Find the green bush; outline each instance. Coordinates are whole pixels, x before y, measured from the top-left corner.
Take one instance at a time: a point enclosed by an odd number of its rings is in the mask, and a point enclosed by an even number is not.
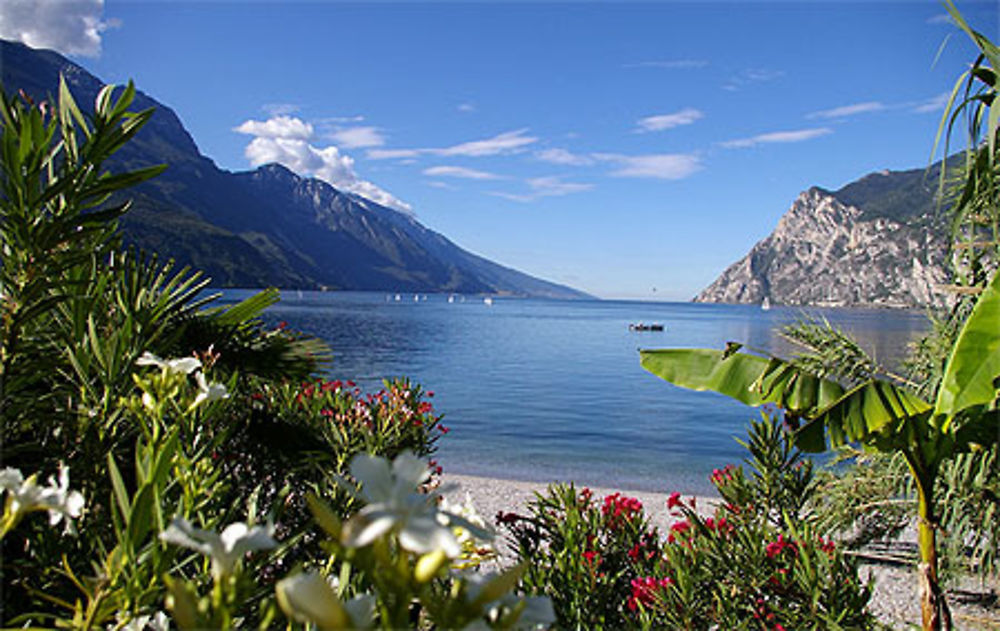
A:
[[[721,498],[711,518],[696,512],[694,497],[684,501],[677,492],[669,497],[667,507],[676,518],[664,540],[650,525],[638,500],[615,494],[595,503],[586,489],[579,494],[572,486],[554,486],[531,502],[529,515],[502,514],[497,518],[510,534],[520,562],[527,568],[521,581],[527,592],[551,597],[560,628],[782,629],[872,628],[876,623],[866,609],[872,591],[859,579],[855,562],[818,531],[804,503],[813,485],[811,464],[791,447],[777,420],[765,415],[761,422],[752,424],[747,442],[749,471],[733,466],[715,470],[711,479]]]
[[[86,628],[164,627],[166,608],[180,628],[267,626],[279,615],[275,587],[294,565],[325,577],[340,556],[312,530],[306,497],[330,501],[337,521],[373,502],[343,489],[349,465],[361,452],[419,463],[422,471],[445,429],[421,389],[404,380],[389,382],[381,393],[365,395],[351,385],[312,380],[330,352],[321,341],[283,329],[266,330],[259,315],[279,298],[276,290],[265,290],[235,305],[218,309],[199,275],[121,248],[115,223],[129,205],[106,206],[111,194],[155,175],[162,167],[112,175],[103,169],[104,160],[132,138],[152,112],[131,113],[132,85],[115,97],[111,87],[101,91],[92,115],[83,115],[63,82],[56,107],[3,95],[0,178],[0,427],[4,449],[0,485],[5,498],[1,529],[4,625]],[[527,601],[508,598],[512,575],[477,590],[471,581],[450,581],[443,571],[463,553],[461,547],[429,571],[427,561],[420,568],[435,583],[438,620],[471,622],[480,617],[493,627],[528,621]],[[404,584],[381,584],[370,575],[387,576],[420,559],[397,554],[391,568],[379,557],[365,570],[340,569],[346,585],[374,585],[376,601],[397,598]],[[438,519],[434,495],[405,495],[413,510],[417,497],[428,506],[418,515]],[[363,619],[387,627],[399,622],[398,612],[385,609]],[[378,539],[391,550],[406,544],[395,530]],[[470,596],[463,606],[454,605],[456,594]],[[285,607],[294,620],[305,613]],[[32,515],[47,511],[49,523]]]

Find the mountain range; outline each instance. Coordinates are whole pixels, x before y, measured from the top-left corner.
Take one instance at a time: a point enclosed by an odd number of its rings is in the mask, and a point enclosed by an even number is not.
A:
[[[148,124],[106,165],[113,170],[167,163],[165,173],[126,192],[134,203],[120,224],[126,242],[204,271],[217,286],[417,292],[444,292],[562,298],[588,297],[583,292],[521,273],[466,251],[407,214],[339,190],[321,180],[301,177],[281,165],[269,164],[247,172],[226,172],[202,154],[174,111],[138,90],[132,109],[156,108]],[[7,93],[21,90],[38,101],[58,94],[58,79],[62,73],[81,108],[89,107],[104,83],[80,66],[53,51],[33,49],[22,44],[0,41],[0,79]]]
[[[815,186],[800,194],[769,236],[755,244],[748,254],[727,268],[715,281],[693,299],[697,302],[753,303],[850,307],[861,306],[896,307],[940,307],[949,304],[950,296],[939,288],[949,282],[948,261],[949,229],[937,201],[940,162],[927,169],[872,173],[833,192]]]

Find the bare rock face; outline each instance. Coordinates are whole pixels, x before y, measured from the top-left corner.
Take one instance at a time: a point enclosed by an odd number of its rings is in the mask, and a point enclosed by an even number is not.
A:
[[[695,302],[762,303],[793,305],[905,307],[944,306],[948,298],[934,289],[948,281],[945,231],[925,216],[903,223],[884,216],[868,216],[859,208],[843,203],[834,194],[815,187],[802,193],[783,217],[772,234],[756,244],[746,256],[732,265],[713,283],[695,298]]]

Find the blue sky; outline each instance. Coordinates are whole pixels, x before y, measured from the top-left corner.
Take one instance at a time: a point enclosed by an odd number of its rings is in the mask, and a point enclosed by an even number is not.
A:
[[[0,35],[62,50],[107,82],[129,80],[177,112],[202,151],[225,169],[244,170],[271,160],[415,214],[424,223],[466,248],[500,263],[604,297],[687,300],[768,233],[800,192],[814,185],[835,189],[874,170],[918,168],[927,165],[946,93],[974,57],[973,49],[936,2],[485,3],[185,2],[8,0],[0,6]],[[992,37],[1000,30],[996,2],[959,2],[972,25]]]

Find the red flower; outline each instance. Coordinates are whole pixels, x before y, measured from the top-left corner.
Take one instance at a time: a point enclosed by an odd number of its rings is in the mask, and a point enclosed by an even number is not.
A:
[[[442,425],[439,425],[438,428],[442,435],[446,434],[450,432],[450,428],[446,426]]]
[[[687,520],[682,520],[671,525],[670,529],[670,533],[668,536],[668,542],[673,544],[676,540],[675,535],[682,535],[690,531],[691,525]]]
[[[617,528],[621,520],[629,521],[635,516],[641,514],[643,509],[642,503],[638,499],[630,497],[622,496],[619,492],[605,497],[602,509],[602,514],[608,518],[608,525],[612,530]]]
[[[657,579],[650,576],[631,580],[632,593],[627,603],[628,607],[631,611],[635,611],[640,605],[646,606],[656,603],[658,592],[665,589],[672,584],[672,580],[668,578]]]
[[[667,500],[667,505],[668,511],[682,505],[681,498],[681,494],[678,492],[674,492],[670,494]]]
[[[772,559],[776,558],[782,554],[786,550],[791,550],[792,556],[794,556],[797,551],[797,545],[794,541],[785,539],[781,533],[776,541],[768,544],[765,551],[768,557]]]

